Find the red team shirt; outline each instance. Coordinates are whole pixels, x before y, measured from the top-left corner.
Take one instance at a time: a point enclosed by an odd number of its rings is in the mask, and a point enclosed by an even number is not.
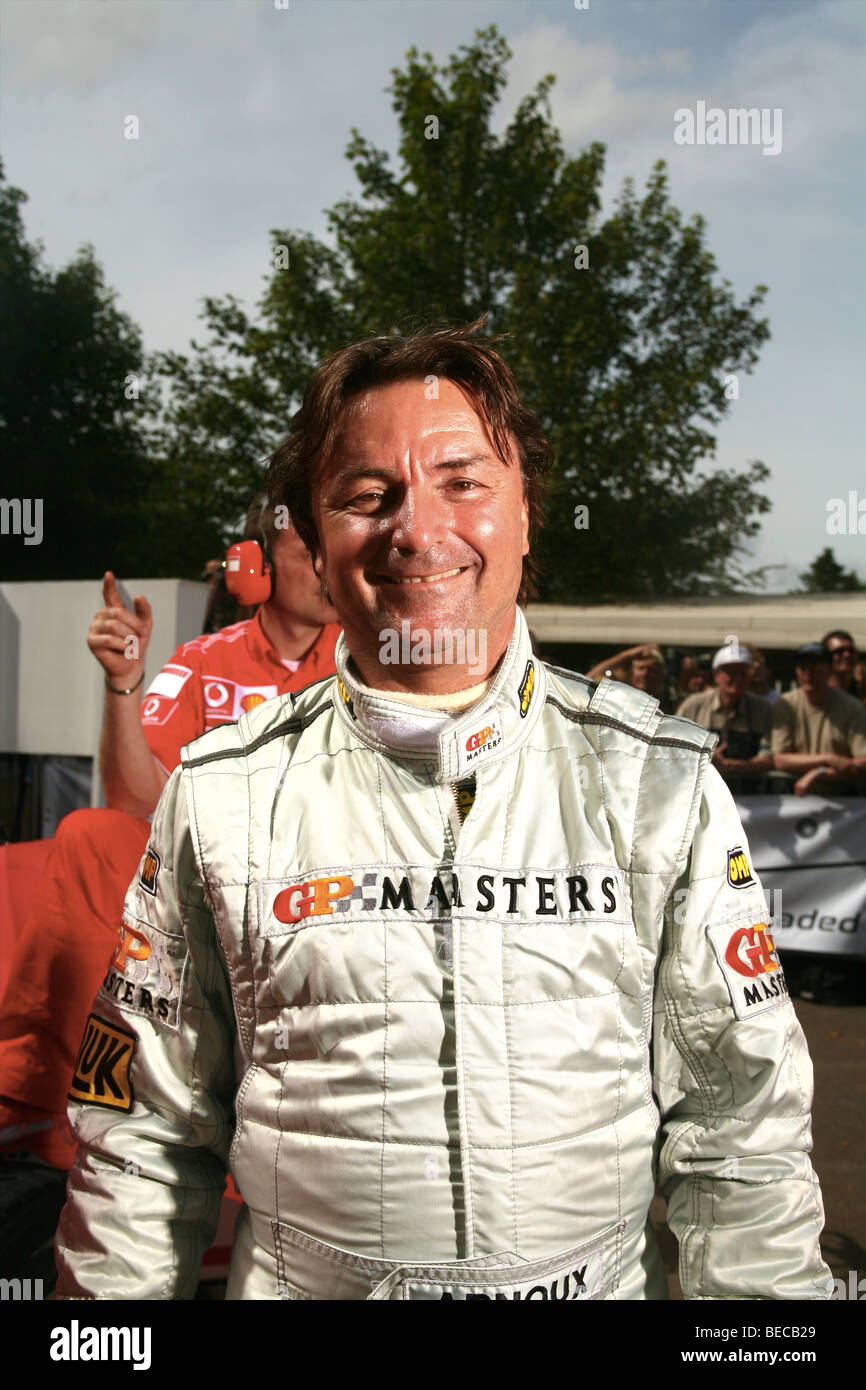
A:
[[[141,705],[141,721],[150,750],[168,775],[180,764],[180,748],[216,725],[231,722],[262,701],[303,688],[335,672],[334,649],[341,630],[339,624],[327,624],[297,669],[289,670],[272,647],[262,628],[259,609],[254,617],[181,645],[149,686]]]

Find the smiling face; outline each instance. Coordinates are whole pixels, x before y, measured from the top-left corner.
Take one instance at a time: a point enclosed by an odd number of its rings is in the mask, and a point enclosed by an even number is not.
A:
[[[455,691],[476,683],[494,669],[512,634],[524,555],[528,552],[528,515],[516,453],[506,463],[496,452],[483,420],[457,385],[444,378],[438,381],[438,399],[428,399],[424,381],[399,381],[363,392],[348,402],[332,455],[320,464],[313,481],[313,510],[320,546],[316,563],[342,622],[351,654],[365,682],[379,689],[437,692]],[[465,662],[395,664],[387,633],[403,634],[405,622],[412,640],[448,630],[464,635]],[[486,654],[483,672],[476,663],[479,649]],[[459,637],[451,649],[459,656]]]

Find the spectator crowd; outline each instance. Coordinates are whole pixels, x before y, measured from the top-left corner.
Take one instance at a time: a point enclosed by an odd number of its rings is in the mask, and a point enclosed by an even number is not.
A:
[[[835,629],[818,641],[805,642],[794,655],[797,686],[784,693],[773,688],[770,668],[762,651],[742,645],[732,634],[715,653],[681,659],[674,684],[659,646],[643,644],[626,649],[597,664],[587,673],[595,680],[607,675],[656,696],[666,712],[681,715],[720,735],[713,761],[733,792],[781,791],[832,796],[866,793],[866,661],[849,633]]]

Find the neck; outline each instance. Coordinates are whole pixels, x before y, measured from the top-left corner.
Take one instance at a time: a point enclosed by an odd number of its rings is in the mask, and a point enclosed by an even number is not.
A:
[[[721,705],[726,711],[730,711],[736,708],[740,700],[740,696],[730,693],[722,693],[720,690],[719,695]]]
[[[847,694],[853,681],[853,673],[845,672],[837,672],[829,677],[828,685],[841,690]]]
[[[260,611],[262,628],[269,642],[281,659],[296,660],[303,658],[315,643],[322,630],[322,624],[313,624],[289,614],[269,602],[263,606]]]
[[[804,690],[805,697],[809,703],[816,707],[821,708],[825,705],[827,698],[827,693],[828,687],[821,691],[815,690],[810,691]]]
[[[403,620],[398,627],[387,629],[387,642],[383,642],[381,633],[378,647],[373,647],[362,632],[357,634],[344,629],[348,645],[361,680],[369,688],[395,695],[450,695],[473,688],[491,679],[498,668],[514,631],[516,607],[497,629],[427,629]]]

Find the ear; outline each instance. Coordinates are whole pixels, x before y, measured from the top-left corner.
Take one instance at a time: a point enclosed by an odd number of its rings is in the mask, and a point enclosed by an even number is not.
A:
[[[529,519],[528,504],[524,495],[521,505],[521,516],[522,536],[523,540],[522,547],[522,556],[528,555],[530,549],[529,538]]]

